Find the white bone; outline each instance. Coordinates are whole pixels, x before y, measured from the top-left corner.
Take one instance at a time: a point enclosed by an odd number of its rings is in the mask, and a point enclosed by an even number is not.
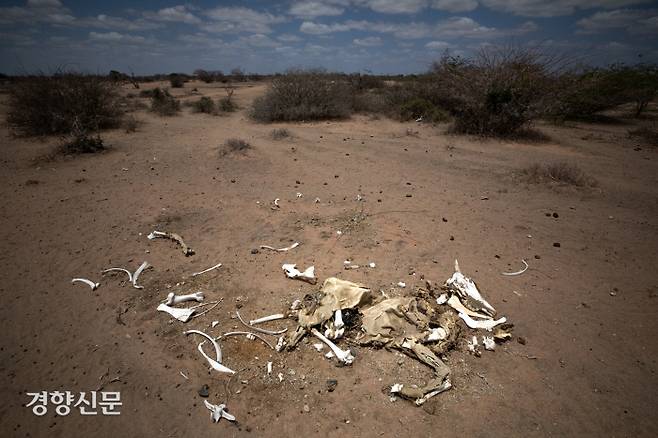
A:
[[[205,333],[197,330],[189,330],[182,333],[186,335],[193,334],[197,334],[202,336],[209,340],[212,344],[215,349],[216,355],[216,361],[211,358],[203,351],[202,346],[203,342],[198,345],[198,349],[211,366],[211,367],[217,371],[233,374],[236,372],[221,364],[222,360],[222,353],[218,343],[211,337]]]
[[[319,352],[321,352],[323,350],[324,344],[320,343],[316,343],[312,346]]]
[[[486,315],[475,312],[469,309],[464,306],[456,295],[453,295],[448,299],[447,304],[454,309],[459,313],[463,313],[470,316],[485,319],[493,319]]]
[[[333,321],[329,321],[327,324],[327,328],[324,333],[327,338],[332,339],[337,339],[343,336],[345,330],[344,325],[342,318],[342,312],[340,308],[335,311],[335,316]]]
[[[221,418],[225,418],[229,421],[235,421],[235,417],[233,415],[229,414],[225,411],[226,405],[224,404],[215,405],[211,403],[204,399],[204,403],[207,409],[211,411],[211,418],[214,423],[219,422]]]
[[[481,329],[490,330],[497,325],[501,324],[506,322],[506,318],[502,316],[499,320],[495,320],[487,319],[489,320],[476,321],[466,314],[460,312],[459,316],[470,328],[475,329]]]
[[[367,265],[371,268],[375,268],[376,266],[377,265],[373,262],[371,262]]]
[[[467,341],[468,350],[471,352],[475,353],[477,349],[478,345],[478,341],[476,336],[473,336],[471,341]]]
[[[346,260],[342,263],[344,263],[344,269],[349,270],[354,269],[358,269],[361,267],[358,265],[354,264],[353,265],[351,261],[347,260]]]
[[[354,359],[349,349],[344,351],[342,350],[331,341],[319,332],[316,328],[311,329],[311,333],[317,337],[323,342],[329,346],[338,359],[348,365],[353,363]]]
[[[132,283],[134,288],[139,289],[143,289],[143,286],[141,286],[137,285],[138,278],[143,271],[147,268],[149,267],[149,266],[148,262],[144,261],[137,269],[133,275],[132,278]]]
[[[190,275],[193,277],[206,273],[222,266],[222,263],[218,263],[218,264],[206,269],[199,272],[196,272]]]
[[[230,369],[219,362],[209,357],[205,352],[202,347],[202,346],[205,341],[202,341],[197,347],[198,350],[204,357],[208,362],[212,368],[219,372],[231,374],[235,374],[235,371]]]
[[[301,307],[301,300],[297,299],[291,304],[290,310],[299,310]]]
[[[304,195],[300,192],[297,192],[296,195],[297,198],[302,198],[303,196]]]
[[[398,286],[402,288],[405,288],[406,287],[406,283],[402,282],[398,282],[397,285]]]
[[[271,315],[260,318],[254,320],[250,320],[249,325],[254,325],[274,320],[282,319],[286,316],[282,314],[274,314],[272,315]]]
[[[268,375],[272,373],[272,367],[273,363],[271,362],[267,362],[267,373]]]
[[[435,390],[428,393],[423,396],[423,397],[416,399],[415,403],[418,407],[424,403],[428,400],[436,395],[445,391],[451,388],[452,386],[450,380],[446,379],[440,387]]]
[[[427,341],[432,341],[443,340],[447,338],[447,334],[446,330],[440,327],[436,328],[432,328],[430,333],[427,339]]]
[[[441,305],[446,303],[448,300],[448,295],[444,293],[445,294],[441,294],[436,300],[437,304]]]
[[[331,351],[330,351],[325,354],[325,356],[328,360],[329,359],[333,358],[335,356],[333,352]]]
[[[311,266],[302,272],[296,269],[296,264],[285,264],[281,266],[287,277],[294,279],[299,279],[310,283],[315,284],[317,280],[314,275],[314,266]]]
[[[315,203],[319,203],[321,202],[319,197],[316,197],[314,201]]]
[[[192,316],[195,312],[195,309],[183,308],[177,308],[171,307],[164,303],[161,303],[157,308],[158,311],[165,312],[169,314],[179,321],[183,322],[187,322]]]
[[[260,248],[278,252],[285,252],[295,248],[299,246],[301,244],[298,242],[296,242],[291,245],[287,247],[281,248],[275,248],[271,246],[265,245],[261,245]]]
[[[286,344],[285,339],[282,335],[280,338],[279,336],[275,349],[278,352],[282,351]]]
[[[147,235],[148,240],[152,240],[159,237],[166,237],[167,235],[167,233],[153,230],[155,231],[153,231]]]
[[[127,274],[129,278],[129,280],[132,284],[132,274],[129,270],[122,268],[117,267],[113,267],[102,271],[101,273],[103,274],[109,272],[115,271],[119,271],[123,272]]]
[[[509,273],[501,273],[501,275],[508,276],[515,276],[523,274],[528,268],[529,267],[528,263],[524,260],[523,259],[521,260],[525,267],[523,269],[515,272]]]
[[[402,390],[404,385],[399,383],[397,384],[392,385],[390,392],[393,393],[398,393]]]
[[[493,337],[487,336],[483,336],[482,339],[483,344],[485,348],[485,350],[494,351],[496,345]]]
[[[451,277],[446,281],[445,285],[458,294],[462,296],[466,295],[483,306],[487,313],[495,316],[496,310],[482,297],[475,284],[470,278],[464,276],[459,270],[459,266],[457,260],[455,260],[455,271]]]
[[[275,204],[273,205],[277,208],[280,208],[279,201],[281,199],[277,198],[276,198],[273,203]]]
[[[200,302],[204,300],[204,296],[203,292],[198,292],[191,294],[186,295],[182,295],[176,296],[173,292],[168,294],[167,300],[165,302],[166,305],[170,306],[178,304],[183,302],[190,301],[195,301]]]
[[[279,381],[282,382],[284,378],[284,377],[282,373],[278,373],[277,378],[278,376]]]
[[[240,322],[247,327],[258,332],[271,335],[279,335],[285,333],[287,330],[287,328],[280,330],[276,331],[263,329],[258,327],[255,327],[249,324],[244,320],[242,318],[238,311],[236,309],[236,314]]]
[[[179,371],[179,374],[187,380],[189,380],[189,377],[181,371]]]
[[[215,328],[219,323],[219,321],[212,321],[211,324],[211,328]]]
[[[100,285],[100,283],[94,283],[93,281],[83,278],[75,278],[71,281],[72,283],[81,282],[87,284],[92,290],[92,291],[97,289]]]

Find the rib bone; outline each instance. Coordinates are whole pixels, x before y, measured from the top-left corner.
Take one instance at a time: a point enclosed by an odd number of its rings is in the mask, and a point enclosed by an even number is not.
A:
[[[87,284],[92,290],[92,291],[97,289],[100,285],[100,283],[95,283],[92,281],[85,278],[75,278],[71,281],[72,283],[81,282]]]

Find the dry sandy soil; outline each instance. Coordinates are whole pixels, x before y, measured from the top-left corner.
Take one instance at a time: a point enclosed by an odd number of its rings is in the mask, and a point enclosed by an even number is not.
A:
[[[265,88],[263,84],[240,86],[235,96],[242,109],[225,117],[184,112],[178,117],[161,118],[140,110],[136,116],[144,122],[134,134],[117,130],[103,133],[110,150],[96,155],[45,158],[58,140],[16,139],[3,124],[0,181],[2,236],[1,262],[0,436],[127,436],[326,436],[334,432],[351,436],[657,436],[658,278],[658,154],[627,136],[632,122],[539,127],[549,138],[543,142],[486,140],[448,134],[445,127],[356,116],[347,121],[265,125],[249,121],[246,108]],[[515,325],[514,339],[477,359],[462,344],[447,356],[454,387],[419,408],[404,400],[390,401],[387,392],[393,382],[432,377],[425,365],[393,352],[356,347],[357,357],[352,367],[337,367],[305,341],[293,352],[275,353],[259,342],[234,337],[223,342],[224,362],[239,373],[232,378],[209,370],[196,349],[198,340],[181,335],[184,329],[196,328],[218,334],[241,326],[234,317],[237,306],[247,319],[287,310],[292,301],[320,287],[285,278],[280,268],[285,261],[315,267],[319,278],[338,276],[393,295],[411,291],[428,279],[441,283],[451,275],[455,257],[493,305]],[[52,407],[44,417],[33,416],[26,393],[47,390],[91,391],[100,387],[122,393],[121,416],[56,416]],[[515,175],[528,164],[558,160],[574,162],[599,182],[598,188],[584,189],[521,182]],[[185,325],[154,309],[169,291],[185,293],[201,290],[221,303],[214,311]],[[209,384],[211,402],[225,402],[239,422],[212,424],[197,389]],[[140,277],[145,289],[135,290],[120,276],[100,276],[100,271],[113,265],[134,269],[145,259],[154,266]],[[178,232],[197,252],[187,259],[173,242],[145,238],[154,228]],[[220,144],[235,136],[254,146],[244,155],[219,156]],[[286,246],[295,240],[303,244],[290,253],[251,252],[261,244]],[[194,85],[205,95],[222,97],[219,85],[190,84],[175,93],[185,98]],[[103,283],[95,292],[70,280],[81,275]],[[376,269],[342,270],[346,258],[359,263],[376,262]],[[271,140],[271,129],[288,127],[293,138]],[[518,277],[503,277],[500,272],[520,270],[524,258],[531,268]],[[190,274],[220,262],[222,268],[192,279]],[[339,381],[334,392],[327,391],[327,378]],[[274,198],[281,198],[279,211],[269,208]],[[294,328],[293,320],[268,325]],[[267,376],[266,361],[274,362],[274,374]],[[405,292],[394,287],[400,280],[408,283]],[[7,101],[3,94],[1,113],[3,120]]]

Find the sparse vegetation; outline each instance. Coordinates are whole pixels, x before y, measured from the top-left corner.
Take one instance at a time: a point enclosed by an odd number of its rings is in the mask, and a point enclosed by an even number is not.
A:
[[[117,127],[120,123],[123,115],[119,105],[119,99],[115,84],[105,78],[71,73],[64,73],[51,76],[43,75],[16,80],[10,90],[7,123],[22,135],[45,135],[58,134],[67,136],[81,133],[90,134],[102,129]]]
[[[220,149],[220,155],[226,155],[238,153],[239,154],[244,154],[252,148],[251,144],[244,140],[235,138],[231,138],[224,143]]]
[[[184,87],[185,79],[182,75],[176,74],[172,74],[169,77],[169,81],[172,89],[173,88],[182,88]]]
[[[199,99],[199,100],[192,102],[192,107],[193,111],[198,113],[215,114],[217,110],[215,104],[211,98],[204,96]]]
[[[415,98],[401,105],[399,111],[400,119],[404,121],[414,120],[418,120],[430,122],[443,122],[448,120],[449,116],[446,112],[442,110],[430,102],[422,98]]]
[[[252,110],[253,119],[263,122],[311,120],[342,118],[348,117],[351,112],[350,88],[346,82],[333,79],[323,71],[315,70],[292,70],[285,74],[274,78],[270,87],[265,95],[255,100]]]
[[[134,116],[135,115],[130,114],[125,117],[122,124],[122,128],[124,129],[126,133],[132,133],[136,132],[138,127],[141,125],[141,121]]]
[[[291,137],[291,134],[289,130],[285,128],[276,128],[278,129],[273,129],[270,134],[272,139],[275,140],[280,140]]]
[[[175,116],[180,110],[180,102],[176,99],[165,89],[156,88],[152,90],[151,103],[151,111],[161,116]]]
[[[521,175],[526,182],[535,184],[552,182],[579,187],[595,187],[598,185],[596,180],[588,175],[578,166],[567,162],[561,161],[559,162],[544,164],[534,164],[522,170]]]
[[[650,146],[658,147],[658,130],[655,125],[651,127],[647,126],[640,127],[629,131],[629,136],[640,139],[641,141]]]
[[[225,93],[226,91],[226,96],[218,100],[218,108],[223,112],[233,112],[238,109],[237,105],[233,102],[233,95],[235,91],[235,88],[229,85],[224,87]]]

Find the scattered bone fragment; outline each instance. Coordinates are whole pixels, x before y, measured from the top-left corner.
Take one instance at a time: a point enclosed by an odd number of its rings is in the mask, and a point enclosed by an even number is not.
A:
[[[448,300],[448,295],[445,293],[444,293],[437,297],[436,302],[438,305],[442,305],[446,303]]]
[[[324,346],[324,344],[320,343],[314,343],[313,346],[318,352],[321,352],[323,350]]]
[[[326,353],[325,356],[327,359],[331,359],[335,356],[333,352],[331,351],[330,351]]]
[[[314,274],[314,266],[310,266],[305,270],[303,272],[296,269],[296,264],[283,264],[282,268],[286,276],[292,279],[299,279],[307,282],[314,285],[317,281],[317,279]]]
[[[354,264],[350,261],[349,260],[345,260],[343,263],[345,271],[346,270],[359,269],[360,267],[360,265]]]
[[[293,302],[291,305],[290,310],[294,311],[300,309],[302,305],[301,300],[297,299],[293,301]]]
[[[87,285],[91,288],[92,291],[97,289],[100,285],[100,283],[96,283],[92,281],[85,278],[73,278],[71,282],[74,284],[74,283],[79,282],[83,283]]]
[[[187,380],[189,380],[189,377],[181,371],[179,371],[179,374]]]
[[[456,295],[452,295],[447,301],[447,304],[459,313],[463,313],[470,316],[479,318],[484,319],[492,319],[490,316],[483,314],[475,312],[471,310],[464,306]]]
[[[296,194],[296,198],[298,198],[298,199],[303,197],[303,194],[301,192],[297,192]]]
[[[494,351],[496,345],[493,336],[483,336],[482,338],[482,342],[485,349],[486,350],[490,351]]]
[[[281,335],[278,339],[275,349],[275,351],[279,352],[282,351],[286,344],[285,343],[285,338],[282,336]]]
[[[209,272],[222,266],[222,263],[218,263],[218,264],[206,269],[199,272],[196,272],[190,275],[193,277]]]
[[[301,244],[298,242],[296,242],[291,245],[287,247],[279,248],[275,248],[271,246],[265,245],[260,245],[260,249],[265,249],[278,252],[285,252],[293,249],[299,246]]]
[[[282,382],[284,378],[283,374],[282,373],[278,373],[277,378],[278,376],[279,382]]]
[[[459,268],[458,261],[455,259],[455,271],[452,276],[448,279],[443,287],[445,291],[455,294],[459,296],[465,306],[474,311],[481,312],[493,317],[496,313],[496,310],[482,297],[474,281],[462,274]]]
[[[437,327],[439,328],[432,328],[429,335],[428,334],[427,341],[429,342],[433,341],[437,341],[446,339],[448,335],[445,329],[441,327]]]
[[[138,285],[137,282],[139,277],[144,270],[150,266],[145,260],[137,269],[133,275],[132,276],[132,284],[134,288],[139,289],[143,289],[143,286]]]
[[[369,262],[368,266],[371,268],[375,268],[376,266],[377,265],[373,262]]]
[[[204,300],[204,296],[203,292],[198,292],[191,294],[185,295],[181,295],[177,296],[173,292],[169,293],[165,304],[169,306],[173,306],[180,303],[189,301],[193,301],[200,302]]]
[[[321,201],[319,197],[316,197],[314,201],[314,203],[320,203]]]
[[[350,350],[342,350],[330,340],[320,333],[316,328],[311,329],[311,333],[317,337],[323,342],[328,345],[335,355],[338,360],[348,365],[352,364],[354,360]]]
[[[274,314],[272,315],[266,316],[264,317],[249,321],[249,325],[255,325],[266,322],[275,320],[282,319],[286,316],[282,314]]]
[[[271,209],[274,210],[280,209],[279,200],[281,199],[277,198],[273,200],[273,207],[272,205]]]
[[[189,321],[192,316],[195,312],[195,310],[190,308],[177,308],[171,307],[164,303],[161,303],[157,308],[158,311],[164,312],[169,314],[179,321],[184,322]]]
[[[257,327],[252,326],[252,325],[247,323],[241,316],[239,312],[239,311],[236,310],[236,314],[240,322],[247,327],[255,331],[266,334],[271,335],[279,335],[285,333],[287,330],[287,328],[280,330],[268,330]]]
[[[180,245],[185,256],[192,256],[196,252],[186,244],[180,235],[174,233],[157,231],[153,231],[146,237],[150,240],[157,238],[163,238],[172,240],[176,242]]]
[[[397,286],[401,288],[405,288],[406,287],[406,283],[401,281],[397,283]]]
[[[450,380],[446,379],[440,387],[433,391],[429,392],[420,398],[416,399],[415,403],[418,407],[423,404],[428,400],[433,397],[445,391],[449,390],[452,386]]]
[[[529,267],[528,263],[523,259],[522,258],[521,262],[525,265],[524,268],[518,271],[509,273],[501,273],[501,275],[508,276],[515,276],[523,274]]]
[[[219,321],[215,321],[217,320],[211,322],[211,328],[215,328],[219,323]]]
[[[273,363],[270,361],[271,362],[267,362],[267,373],[268,375],[272,373],[272,367]]]
[[[211,418],[214,423],[218,422],[223,418],[229,421],[235,421],[235,417],[227,412],[226,411],[226,405],[224,404],[215,405],[211,403],[204,399],[204,403],[207,409],[211,411]]]

